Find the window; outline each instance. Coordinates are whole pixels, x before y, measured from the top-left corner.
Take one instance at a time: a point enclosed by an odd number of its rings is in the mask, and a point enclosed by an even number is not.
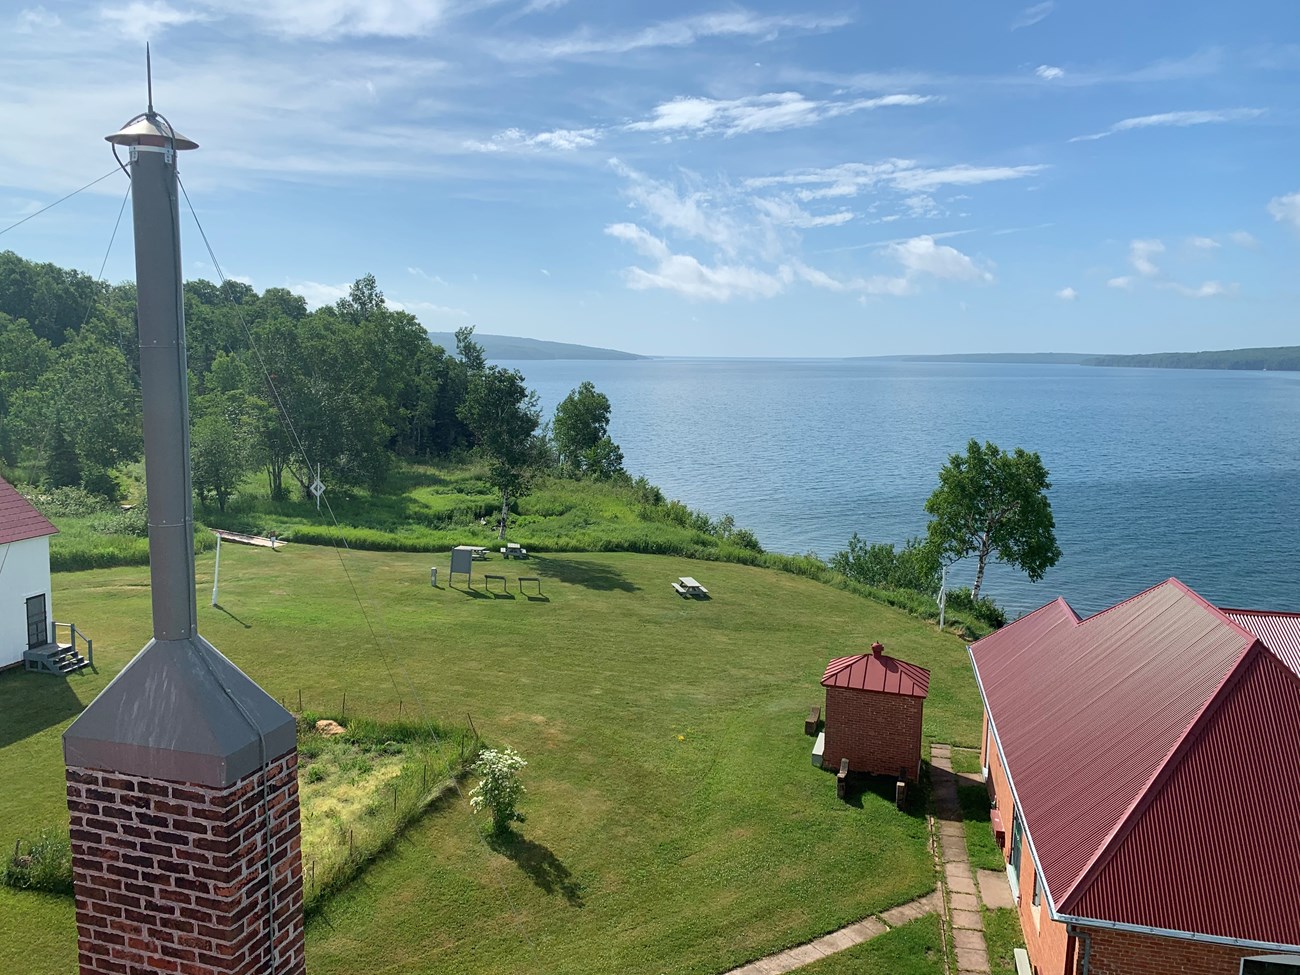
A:
[[[1033,880],[1032,895],[1031,901],[1032,905],[1036,906],[1040,905],[1041,899],[1040,883],[1039,876],[1035,869]]]
[[[1009,859],[1009,865],[1018,878],[1021,864],[1021,849],[1023,828],[1019,808],[1014,811],[1011,841],[1011,847]]]
[[[1300,975],[1300,955],[1266,955],[1243,959],[1241,963],[1241,975]]]

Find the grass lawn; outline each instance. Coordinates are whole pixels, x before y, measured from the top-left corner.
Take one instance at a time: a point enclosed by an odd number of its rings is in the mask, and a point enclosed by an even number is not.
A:
[[[429,588],[428,565],[446,566],[446,555],[355,553],[341,560],[332,548],[292,545],[279,552],[223,545],[221,609],[210,608],[212,555],[198,560],[201,632],[273,695],[325,714],[338,711],[390,720],[414,713],[456,725],[468,714],[487,743],[513,745],[528,759],[526,821],[513,841],[487,845],[465,801],[440,804],[311,923],[307,955],[312,973],[714,973],[800,942],[932,890],[935,882],[923,817],[895,811],[890,783],[847,804],[836,800],[833,777],[812,767],[802,725],[809,706],[824,699],[818,681],[827,659],[882,641],[892,653],[933,670],[925,737],[972,747],[979,737],[979,705],[961,639],[877,603],[791,574],[740,565],[634,554],[546,555],[521,564],[492,561],[475,569],[543,577],[543,599]],[[98,669],[64,680],[16,672],[0,677],[0,851],[44,825],[64,822],[61,731],[148,639],[149,606],[146,569],[124,568],[55,575],[54,614],[74,621],[95,640]],[[71,901],[0,890],[0,971],[65,974],[76,966]],[[681,601],[667,583],[683,574],[699,577],[714,595],[711,601]]]
[[[978,749],[954,748],[951,753],[951,762],[954,773],[973,773],[982,771]]]
[[[933,914],[908,923],[866,942],[798,970],[801,975],[942,975],[944,970],[942,934],[938,916]]]
[[[1015,975],[1016,971],[1013,952],[1015,948],[1024,948],[1025,944],[1020,927],[1018,911],[1013,908],[1001,908],[992,910],[985,908],[983,914],[987,949],[990,966],[990,975]]]
[[[979,785],[958,786],[958,797],[962,810],[970,862],[973,868],[1000,871],[1006,868],[1006,862],[994,839],[990,819],[990,801],[986,787]]]

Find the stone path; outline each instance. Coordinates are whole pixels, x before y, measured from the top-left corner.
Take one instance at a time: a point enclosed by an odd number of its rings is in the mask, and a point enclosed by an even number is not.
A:
[[[871,939],[893,928],[942,909],[941,893],[937,890],[930,894],[853,924],[808,943],[763,958],[731,971],[726,975],[782,975]]]
[[[931,772],[932,798],[936,816],[948,898],[948,917],[951,923],[959,975],[990,972],[980,907],[981,899],[969,861],[965,835],[965,828],[957,795],[958,780],[967,777],[955,775],[952,770],[950,745],[934,744],[931,748]],[[989,882],[990,891],[995,886]]]

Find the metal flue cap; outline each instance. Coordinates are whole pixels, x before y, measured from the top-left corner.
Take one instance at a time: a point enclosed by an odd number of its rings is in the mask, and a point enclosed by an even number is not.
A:
[[[188,150],[198,148],[198,144],[177,132],[161,117],[155,114],[138,116],[130,121],[117,132],[105,137],[106,141],[118,145],[129,146],[140,145],[164,148],[173,147],[177,150]]]
[[[873,655],[878,657],[882,655],[884,648],[880,642],[873,642],[871,648]]]

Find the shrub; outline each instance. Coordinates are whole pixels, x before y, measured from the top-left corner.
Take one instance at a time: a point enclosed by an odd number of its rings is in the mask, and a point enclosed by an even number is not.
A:
[[[469,797],[473,811],[489,810],[493,818],[493,831],[499,835],[508,832],[511,822],[525,822],[525,816],[517,811],[517,805],[526,792],[517,774],[526,766],[527,762],[512,749],[508,747],[501,749],[484,749],[471,769],[482,778]]]
[[[982,596],[977,599],[973,598],[972,591],[968,586],[947,591],[946,601],[947,606],[971,615],[995,629],[1000,628],[1007,623],[1005,611],[988,596]]]
[[[0,882],[9,887],[22,890],[33,890],[62,895],[71,895],[73,891],[72,856],[69,837],[66,831],[46,827],[28,844],[25,853],[20,842],[15,853],[0,873]]]
[[[937,595],[940,584],[940,561],[936,550],[927,545],[920,538],[910,538],[899,551],[890,543],[865,543],[855,532],[850,538],[847,549],[837,553],[831,558],[830,567],[851,579],[872,587],[895,590],[908,590],[931,596]]]

